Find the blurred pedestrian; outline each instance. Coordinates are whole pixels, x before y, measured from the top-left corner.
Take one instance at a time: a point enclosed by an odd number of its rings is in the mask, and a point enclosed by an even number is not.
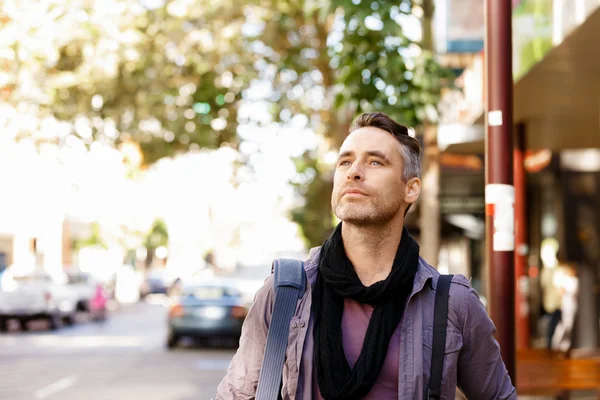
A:
[[[341,148],[335,172],[331,204],[335,215],[342,221],[320,248],[312,250],[305,265],[309,286],[297,306],[289,334],[280,392],[282,399],[400,399],[453,398],[458,384],[469,400],[516,399],[516,393],[501,357],[499,343],[494,339],[495,327],[465,276],[454,276],[451,283],[448,309],[445,351],[442,346],[443,374],[441,393],[429,393],[435,291],[440,274],[419,257],[419,247],[404,225],[406,213],[419,196],[421,188],[420,144],[407,129],[380,112],[360,115],[354,122]],[[274,302],[273,278],[271,276],[259,291],[244,324],[239,348],[218,390],[217,399],[255,399]]]
[[[544,241],[542,245],[542,259],[544,263],[544,267],[541,272],[542,303],[547,319],[546,339],[547,349],[552,350],[565,351],[570,348],[570,337],[574,322],[577,305],[577,292],[578,284],[575,269],[566,259],[556,240],[550,239]]]
[[[552,245],[542,246],[542,258],[544,265],[541,272],[540,281],[542,289],[542,305],[547,318],[546,339],[546,344],[549,351],[552,347],[552,340],[555,331],[561,319],[561,296],[556,277],[561,268],[558,262],[558,254]]]
[[[108,298],[105,292],[103,287],[101,283],[96,283],[95,288],[94,295],[90,301],[90,309],[93,320],[98,321],[103,321],[106,319],[108,311],[107,308]]]
[[[575,268],[570,264],[564,263],[561,269],[555,276],[555,284],[560,294],[561,300],[561,319],[552,337],[552,348],[561,351],[565,352],[571,349],[573,335],[572,335],[577,309],[578,288],[579,284]]]

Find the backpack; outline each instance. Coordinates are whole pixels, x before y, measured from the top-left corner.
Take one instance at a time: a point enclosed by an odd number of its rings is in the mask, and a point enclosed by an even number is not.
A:
[[[307,280],[303,262],[298,260],[282,259],[276,259],[273,264],[275,299],[265,350],[255,400],[279,400],[282,383],[282,375],[288,341],[291,320],[295,312],[297,301],[302,298],[307,286]],[[448,305],[448,294],[453,275],[441,275],[436,286],[431,368],[429,387],[426,393],[426,400],[435,400],[440,399],[447,323]]]

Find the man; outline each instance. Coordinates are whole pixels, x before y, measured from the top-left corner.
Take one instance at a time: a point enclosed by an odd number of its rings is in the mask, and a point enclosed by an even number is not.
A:
[[[335,215],[342,221],[321,248],[313,249],[305,265],[309,286],[298,305],[291,324],[282,385],[282,399],[423,399],[428,386],[431,358],[435,289],[440,274],[419,257],[419,247],[404,226],[405,215],[420,193],[420,146],[407,129],[380,112],[360,115],[353,123],[348,136],[341,147],[335,173],[331,205]],[[516,394],[500,355],[500,347],[493,337],[495,329],[476,293],[464,276],[455,276],[451,283],[441,399],[454,399],[457,384],[469,399],[483,400],[500,399],[516,399]],[[258,293],[244,325],[239,349],[218,389],[217,399],[254,399],[274,301],[273,277],[269,277]]]

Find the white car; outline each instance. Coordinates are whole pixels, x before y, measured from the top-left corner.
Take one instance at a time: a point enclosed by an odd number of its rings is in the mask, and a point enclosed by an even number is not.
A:
[[[50,274],[45,271],[38,269],[24,274],[20,274],[10,268],[3,274],[0,284],[0,331],[7,331],[8,320],[15,319],[19,321],[22,329],[27,329],[27,323],[32,320],[41,319],[48,320],[51,331],[57,329],[62,323],[71,324],[75,321],[77,301],[77,294],[67,286],[67,276],[63,273]]]
[[[90,312],[90,302],[95,295],[97,286],[100,283],[89,274],[75,268],[69,268],[64,270],[67,276],[68,280],[67,284],[70,289],[74,291],[77,297],[77,311],[86,312]]]

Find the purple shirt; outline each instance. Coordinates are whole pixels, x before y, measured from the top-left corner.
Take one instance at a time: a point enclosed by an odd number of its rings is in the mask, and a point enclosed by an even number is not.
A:
[[[351,368],[353,368],[360,355],[366,333],[374,307],[369,305],[359,303],[350,299],[344,299],[344,311],[342,319],[342,326],[343,346],[347,360]],[[397,328],[391,338],[384,364],[378,378],[368,394],[362,399],[371,400],[392,399],[397,398],[398,392],[398,371],[400,348],[400,328]],[[316,377],[313,379],[314,385],[314,398],[318,400],[323,400],[318,389],[318,385]]]

